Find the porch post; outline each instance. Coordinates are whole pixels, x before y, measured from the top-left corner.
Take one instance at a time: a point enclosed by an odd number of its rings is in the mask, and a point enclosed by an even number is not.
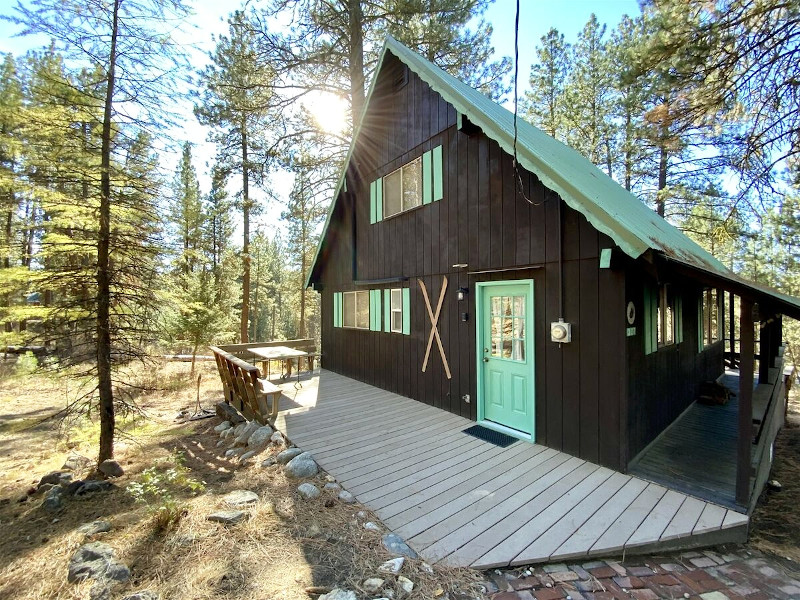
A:
[[[752,403],[754,376],[754,339],[753,302],[748,298],[740,297],[740,346],[739,381],[738,432],[736,499],[739,504],[747,506],[749,502],[750,490],[752,434]]]
[[[769,378],[769,370],[773,361],[772,350],[773,345],[772,343],[773,317],[765,318],[765,315],[759,315],[764,320],[761,320],[759,329],[760,333],[759,338],[759,366],[758,383],[761,384],[767,383]]]

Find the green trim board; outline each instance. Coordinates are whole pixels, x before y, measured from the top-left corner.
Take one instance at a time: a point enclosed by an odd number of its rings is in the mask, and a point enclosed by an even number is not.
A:
[[[422,154],[422,186],[423,190],[422,205],[430,204],[432,200],[432,190],[431,151],[428,151]]]
[[[535,443],[536,420],[535,371],[535,340],[534,283],[532,279],[485,282],[477,282],[475,290],[476,353],[477,377],[477,422],[484,426]],[[487,382],[484,373],[484,349],[490,347],[490,342],[485,341],[486,336],[484,318],[489,310],[484,301],[484,291],[504,287],[509,291],[524,290],[527,297],[525,309],[526,314],[525,353],[526,394],[530,401],[530,421],[524,425],[530,432],[520,430],[506,424],[491,421],[486,418],[485,402],[486,398],[485,387]]]
[[[402,331],[404,335],[410,335],[410,288],[402,288],[402,312],[403,310],[402,319]]]
[[[433,200],[438,201],[443,199],[443,155],[442,146],[440,145],[433,148]]]
[[[646,282],[643,287],[644,295],[643,325],[644,335],[644,348],[645,356],[654,352],[658,349],[657,336],[657,324],[658,316],[657,312],[658,306],[658,291],[656,286]]]

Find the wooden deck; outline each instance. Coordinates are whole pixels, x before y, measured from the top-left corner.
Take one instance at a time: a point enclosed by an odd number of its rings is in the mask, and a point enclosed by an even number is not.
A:
[[[288,384],[276,424],[296,445],[313,454],[318,463],[427,561],[484,568],[607,555],[653,551],[728,541],[742,541],[746,535],[748,516],[647,481],[615,471],[540,445],[519,441],[504,449],[462,433],[473,422],[421,403],[324,370],[318,377],[306,379],[298,392]]]
[[[737,371],[728,370],[719,381],[734,393],[726,405],[719,406],[694,403],[659,436],[631,461],[629,471],[635,475],[741,512],[747,512],[748,507],[736,503],[736,493],[739,377]],[[754,433],[763,422],[773,388],[772,384],[755,385],[752,403]],[[758,447],[755,439],[751,453],[751,462],[756,473]]]

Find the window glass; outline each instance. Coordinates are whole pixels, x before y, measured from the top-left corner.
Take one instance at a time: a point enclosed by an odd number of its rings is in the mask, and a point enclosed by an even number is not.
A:
[[[342,323],[344,327],[368,329],[370,312],[368,291],[359,291],[355,292],[343,292]]]
[[[491,356],[519,361],[525,361],[525,296],[497,296],[491,298]]]
[[[717,289],[707,289],[703,291],[701,307],[702,312],[701,317],[703,325],[703,344],[707,346],[716,342],[719,338],[719,305]]]
[[[383,196],[384,205],[383,212],[384,218],[397,214],[402,211],[401,198],[402,177],[401,170],[397,170],[383,178],[384,185]]]
[[[391,332],[402,333],[403,318],[402,317],[402,289],[391,289],[391,326],[390,328]]]
[[[662,284],[659,288],[658,318],[657,322],[658,330],[658,345],[661,346],[675,344],[675,303],[673,295],[668,284]]]
[[[402,181],[403,197],[402,210],[407,210],[421,205],[422,200],[421,187],[421,160],[419,158],[402,167]]]
[[[356,296],[356,327],[367,329],[369,328],[369,297],[367,291],[362,291],[358,292],[355,292]]]
[[[342,323],[344,327],[355,327],[355,293],[349,292],[343,293]]]
[[[404,211],[420,206],[422,202],[422,162],[420,157],[398,169],[383,178],[383,218],[389,217]]]

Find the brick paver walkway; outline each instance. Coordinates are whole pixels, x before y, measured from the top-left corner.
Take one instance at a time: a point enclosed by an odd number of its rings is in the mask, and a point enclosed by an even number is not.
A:
[[[685,552],[680,554],[637,558],[622,562],[609,561],[595,561],[570,564],[550,564],[533,568],[489,571],[487,575],[492,600],[647,600],[671,599],[708,600],[776,600],[800,599],[800,566],[788,561],[779,561],[754,550],[738,546],[711,551]]]

